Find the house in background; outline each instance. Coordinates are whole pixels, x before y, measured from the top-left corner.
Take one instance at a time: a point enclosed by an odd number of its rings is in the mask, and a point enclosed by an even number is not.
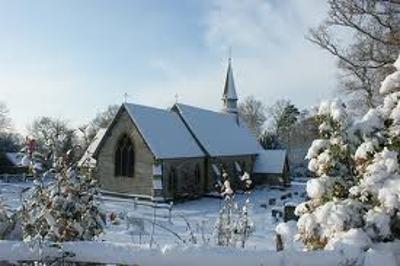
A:
[[[277,185],[281,185],[286,186],[290,184],[289,169],[288,157],[286,150],[265,150],[259,153],[253,169],[253,178],[258,186],[260,184]]]
[[[223,108],[221,112],[217,112],[179,103],[166,110],[128,103],[122,105],[114,119],[101,138],[94,146],[93,157],[96,161],[95,175],[99,180],[103,190],[163,200],[192,197],[198,197],[213,190],[213,184],[220,179],[223,171],[227,172],[234,187],[244,170],[252,174],[254,163],[268,158],[264,156],[257,158],[264,151],[258,141],[238,115],[237,104],[238,99],[235,87],[231,62],[229,62],[222,100]]]
[[[3,152],[5,153],[0,153],[0,174],[8,174],[12,175],[21,174],[27,174],[28,172],[28,167],[23,167],[21,163],[23,156],[24,158],[24,154],[17,152]]]

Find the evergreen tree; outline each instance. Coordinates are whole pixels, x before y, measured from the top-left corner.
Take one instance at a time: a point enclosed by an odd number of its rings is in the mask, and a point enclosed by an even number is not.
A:
[[[355,129],[356,135],[361,142],[355,154],[357,173],[359,180],[355,186],[350,189],[351,195],[365,205],[364,224],[364,228],[368,235],[372,241],[382,241],[391,240],[400,238],[400,174],[399,163],[400,141],[400,59],[398,59],[395,64],[397,71],[386,77],[380,88],[380,92],[384,99],[383,104],[374,109],[370,109],[360,122],[355,125]]]
[[[300,218],[298,222],[298,238],[302,240],[308,249],[314,249],[323,248],[327,245],[329,240],[335,237],[337,233],[348,230],[353,227],[359,226],[361,218],[358,214],[361,206],[354,201],[348,198],[348,190],[354,183],[351,154],[351,147],[349,144],[349,137],[347,133],[350,125],[350,120],[347,114],[345,105],[339,100],[321,103],[318,113],[320,139],[314,140],[310,148],[306,157],[309,161],[309,170],[315,173],[318,176],[307,183],[307,192],[310,200],[297,206],[296,213]]]
[[[34,186],[30,192],[30,196],[24,201],[22,214],[23,222],[24,240],[48,240],[57,242],[85,240],[92,240],[103,231],[105,220],[96,197],[98,193],[98,182],[89,175],[78,175],[73,168],[66,166],[65,161],[61,161],[60,168],[56,176],[56,181],[47,185],[43,180],[35,180]]]
[[[346,115],[341,108],[331,108],[339,104],[323,104],[320,109],[321,120],[320,129],[321,134],[324,138],[314,141],[307,156],[310,160],[310,169],[317,174],[318,178],[311,180],[307,183],[307,191],[311,201],[300,204],[295,211],[300,217],[298,224],[298,236],[309,249],[335,249],[351,243],[361,248],[368,248],[371,243],[392,240],[400,238],[400,171],[399,163],[400,140],[400,58],[394,63],[397,71],[387,77],[382,83],[380,91],[384,98],[384,102],[376,108],[371,109],[360,119],[350,126],[349,121],[345,119]]]

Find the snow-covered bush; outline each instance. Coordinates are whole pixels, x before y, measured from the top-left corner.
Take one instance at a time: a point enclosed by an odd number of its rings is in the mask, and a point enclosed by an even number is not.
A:
[[[381,241],[392,240],[400,237],[400,170],[399,163],[400,139],[400,67],[397,71],[390,75],[383,81],[379,92],[384,96],[383,104],[374,109],[372,109],[362,118],[361,123],[355,123],[355,131],[362,142],[357,150],[355,155],[357,174],[359,182],[350,189],[351,196],[364,204],[365,212],[363,215],[364,221],[364,230],[373,241]],[[394,66],[399,67],[400,56]],[[365,127],[366,123],[370,127]]]
[[[345,105],[339,100],[335,100],[331,102],[323,102],[319,109],[317,118],[320,124],[319,128],[320,138],[313,142],[306,156],[309,160],[309,170],[315,173],[318,177],[308,181],[306,190],[310,200],[297,206],[295,213],[300,217],[298,224],[298,233],[297,238],[302,240],[307,248],[312,249],[323,248],[329,240],[338,232],[349,229],[359,224],[361,218],[351,213],[361,208],[354,201],[346,200],[349,194],[348,190],[353,184],[353,176],[350,139],[348,135],[348,130],[351,125],[351,121],[347,114]]]
[[[315,140],[309,150],[306,158],[310,160],[309,169],[319,177],[311,180],[307,184],[307,192],[310,200],[297,206],[296,213],[300,217],[298,223],[298,238],[302,240],[308,249],[342,249],[346,246],[353,246],[363,249],[368,248],[372,242],[386,241],[400,238],[400,169],[399,165],[400,139],[400,57],[395,64],[397,71],[386,78],[382,83],[380,91],[384,97],[383,104],[374,109],[370,109],[361,119],[351,122],[346,114],[345,107],[339,102],[323,103],[319,110],[320,128],[321,139]]]
[[[62,168],[56,175],[56,181],[48,184],[44,183],[43,180],[35,180],[33,188],[29,191],[30,195],[24,200],[22,215],[23,221],[22,223],[24,236],[24,240],[46,240],[58,242],[78,240],[92,240],[101,233],[103,232],[105,217],[102,212],[96,199],[98,191],[98,186],[97,181],[89,176],[83,176],[79,175],[71,168]]]
[[[296,244],[295,240],[295,236],[297,232],[297,225],[296,221],[292,220],[289,221],[284,223],[280,223],[276,226],[275,230],[276,234],[280,236],[282,241],[282,248],[285,249],[291,249],[295,248],[295,244]]]

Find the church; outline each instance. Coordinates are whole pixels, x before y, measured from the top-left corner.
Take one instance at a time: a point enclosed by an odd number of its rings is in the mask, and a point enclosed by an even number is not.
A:
[[[238,115],[238,100],[231,63],[229,62],[222,99],[222,112],[217,112],[179,103],[175,104],[167,110],[130,103],[124,103],[107,129],[103,131],[96,141],[92,156],[96,162],[94,174],[105,191],[160,200],[168,200],[199,197],[207,193],[212,192],[214,183],[220,179],[223,171],[228,174],[234,187],[240,174],[245,171],[252,174],[255,163],[258,165],[257,169],[263,169],[262,165],[269,165],[259,160],[269,160],[261,155],[265,152],[259,143],[257,139]],[[283,166],[279,177],[283,184],[288,182],[288,177],[282,175],[287,166]],[[268,172],[268,168],[257,172],[258,176],[262,178],[262,172]],[[283,163],[287,159],[282,157]]]

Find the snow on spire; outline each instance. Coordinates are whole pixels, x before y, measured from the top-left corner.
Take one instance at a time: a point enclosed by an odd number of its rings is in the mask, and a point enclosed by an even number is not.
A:
[[[224,90],[222,99],[223,101],[224,112],[228,112],[233,113],[237,113],[237,102],[238,98],[236,93],[236,89],[234,79],[231,63],[231,57],[229,57],[229,60],[227,73]]]

